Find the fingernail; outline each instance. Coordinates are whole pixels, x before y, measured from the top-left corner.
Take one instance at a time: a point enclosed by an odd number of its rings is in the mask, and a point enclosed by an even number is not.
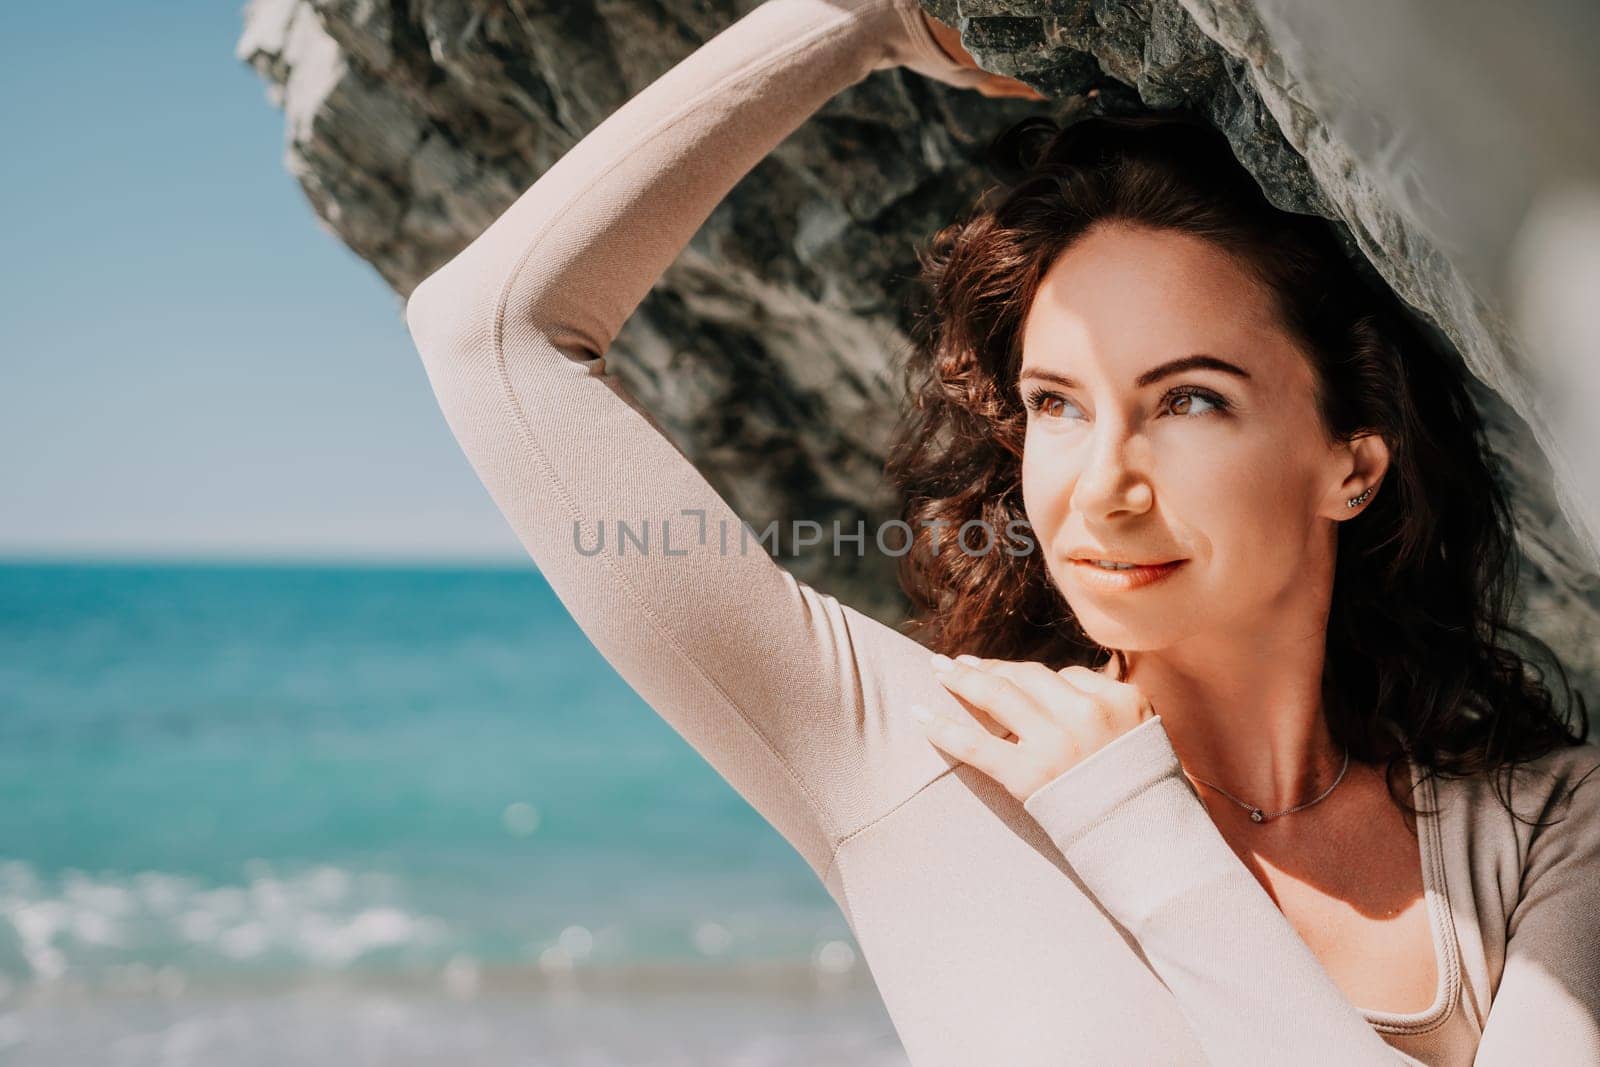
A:
[[[931,660],[934,670],[941,672],[952,670],[955,666],[954,661],[944,654],[939,653],[935,653],[931,655]]]
[[[926,707],[919,703],[914,703],[909,706],[909,711],[912,717],[917,721],[925,724],[931,721],[933,717],[932,712]]]
[[[982,663],[980,658],[974,655],[968,654],[963,654],[956,657],[956,661],[971,667],[981,667]]]

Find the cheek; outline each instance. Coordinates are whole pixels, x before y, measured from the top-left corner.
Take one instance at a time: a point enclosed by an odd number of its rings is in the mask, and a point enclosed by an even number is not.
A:
[[[1298,556],[1300,542],[1293,533],[1305,526],[1312,506],[1310,464],[1295,436],[1275,426],[1257,428],[1257,433],[1201,436],[1203,428],[1185,427],[1186,433],[1153,439],[1148,469],[1161,522],[1189,550],[1227,573],[1260,574],[1277,569],[1278,557]],[[1050,546],[1067,521],[1083,455],[1056,435],[1031,431],[1025,441],[1020,473],[1025,513],[1041,546]]]
[[[1030,435],[1025,442],[1021,470],[1021,484],[1026,516],[1042,545],[1047,545],[1066,517],[1075,476],[1066,449],[1051,446],[1049,442]]]
[[[1300,542],[1295,533],[1305,526],[1309,507],[1307,481],[1295,455],[1280,446],[1258,442],[1258,446],[1232,450],[1225,456],[1201,454],[1199,450],[1173,454],[1163,466],[1160,492],[1166,511],[1206,542],[1215,566],[1242,581],[1251,581],[1251,575],[1264,577],[1282,569],[1281,561],[1298,555]]]

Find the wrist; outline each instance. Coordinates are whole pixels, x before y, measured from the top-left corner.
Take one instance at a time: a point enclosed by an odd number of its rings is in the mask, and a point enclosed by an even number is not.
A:
[[[990,79],[991,75],[952,56],[936,37],[917,0],[876,0],[880,5],[893,10],[899,24],[890,32],[888,56],[882,67],[901,66],[927,77],[955,87],[971,88]]]

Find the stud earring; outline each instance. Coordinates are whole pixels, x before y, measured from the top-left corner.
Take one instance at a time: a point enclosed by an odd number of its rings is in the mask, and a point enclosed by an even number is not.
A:
[[[1354,508],[1359,506],[1367,500],[1375,490],[1376,485],[1372,485],[1360,495],[1347,499],[1347,508]]]

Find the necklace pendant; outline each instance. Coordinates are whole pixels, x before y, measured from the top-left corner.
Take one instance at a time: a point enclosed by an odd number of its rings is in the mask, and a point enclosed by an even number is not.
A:
[[[1264,815],[1261,809],[1251,809],[1250,816],[1253,822],[1260,823],[1264,821]]]

